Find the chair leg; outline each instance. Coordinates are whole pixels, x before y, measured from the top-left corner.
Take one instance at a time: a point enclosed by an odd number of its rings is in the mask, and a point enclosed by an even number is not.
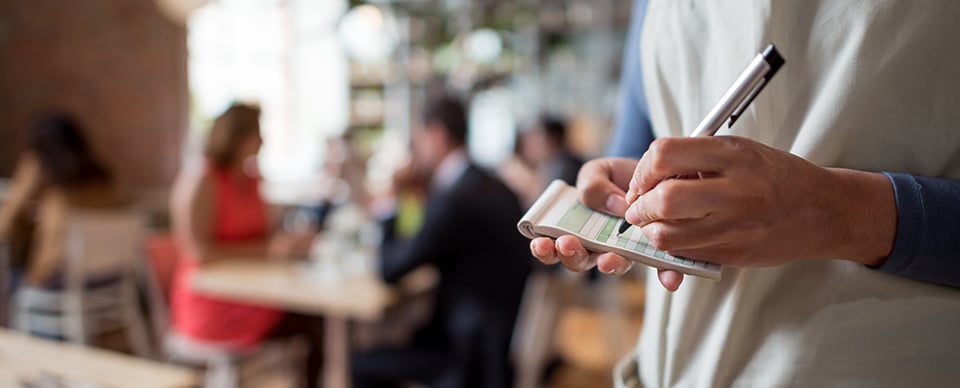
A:
[[[62,335],[70,342],[88,346],[90,342],[87,319],[84,313],[82,296],[70,294],[64,296],[64,306],[60,318],[60,325],[62,329]]]
[[[205,378],[204,388],[239,388],[239,368],[235,361],[229,357],[216,357],[208,363]]]
[[[9,312],[11,311],[10,278],[11,277],[10,270],[9,244],[5,243],[0,243],[0,326],[7,327],[11,325]]]
[[[514,339],[523,341],[516,358],[517,370],[514,385],[519,388],[534,388],[540,386],[545,364],[550,353],[554,332],[554,325],[558,317],[561,303],[557,294],[556,286],[552,274],[536,274],[529,280],[527,294],[523,296],[529,299],[529,304],[525,306],[528,310],[524,327],[518,334],[525,338]]]
[[[145,321],[140,313],[140,308],[135,290],[132,284],[127,281],[123,288],[122,313],[124,315],[125,327],[127,338],[133,352],[140,357],[151,358],[154,356],[150,341],[147,335],[146,325]]]
[[[30,329],[28,312],[26,308],[24,308],[24,303],[21,301],[22,295],[18,294],[11,298],[12,302],[10,307],[11,315],[13,318],[13,322],[12,322],[14,330],[24,333],[30,333]]]

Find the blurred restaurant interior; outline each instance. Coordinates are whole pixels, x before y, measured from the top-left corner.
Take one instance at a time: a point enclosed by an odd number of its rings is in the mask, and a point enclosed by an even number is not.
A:
[[[553,178],[573,182],[581,162],[604,154],[618,104],[623,55],[633,0],[0,0],[0,294],[0,387],[390,387],[610,387],[614,362],[632,350],[641,327],[643,300],[642,270],[616,278],[545,266],[533,259],[515,223]],[[444,184],[444,176],[460,152],[473,162],[458,171],[477,179],[467,198],[433,198],[427,193]],[[456,212],[460,222],[431,224],[446,202],[478,203],[478,208]]]

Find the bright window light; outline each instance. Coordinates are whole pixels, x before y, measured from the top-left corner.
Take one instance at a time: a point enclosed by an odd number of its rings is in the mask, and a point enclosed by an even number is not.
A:
[[[263,114],[261,122],[264,140],[259,163],[264,177],[270,181],[295,181],[307,179],[318,170],[322,162],[326,138],[340,134],[348,124],[348,65],[337,40],[337,21],[347,8],[344,0],[219,0],[211,2],[192,13],[188,22],[189,70],[193,113],[193,139],[202,139],[212,120],[234,101],[260,104]]]

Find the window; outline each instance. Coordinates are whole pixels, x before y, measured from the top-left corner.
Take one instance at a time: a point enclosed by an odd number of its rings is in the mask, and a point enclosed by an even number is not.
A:
[[[188,22],[190,88],[192,103],[191,140],[198,143],[208,131],[211,121],[234,101],[259,103],[263,113],[261,121],[264,143],[259,162],[262,173],[268,181],[297,181],[306,179],[318,170],[323,159],[326,138],[340,133],[346,128],[348,117],[348,65],[336,37],[336,25],[346,7],[345,0],[219,0],[210,3],[192,13]]]

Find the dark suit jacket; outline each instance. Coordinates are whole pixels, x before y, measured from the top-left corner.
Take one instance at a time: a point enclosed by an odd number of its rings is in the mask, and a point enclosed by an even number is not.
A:
[[[421,230],[409,241],[396,240],[390,227],[385,231],[382,255],[382,273],[386,281],[394,281],[422,264],[432,263],[439,269],[438,295],[433,318],[417,340],[420,346],[435,346],[445,350],[463,367],[471,366],[463,372],[468,381],[486,381],[483,386],[508,386],[509,342],[526,279],[532,263],[527,240],[517,231],[516,224],[522,216],[522,208],[516,195],[493,176],[471,164],[452,186],[429,194]]]

